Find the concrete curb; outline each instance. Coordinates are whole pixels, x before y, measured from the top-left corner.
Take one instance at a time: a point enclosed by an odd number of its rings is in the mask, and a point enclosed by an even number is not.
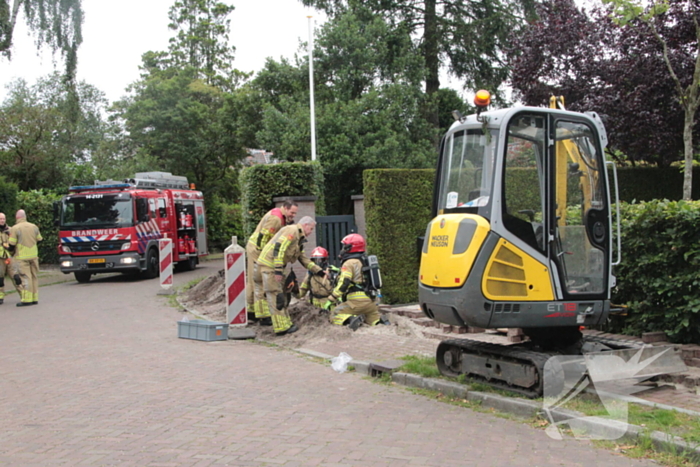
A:
[[[436,391],[448,396],[478,403],[483,407],[491,408],[524,419],[529,419],[540,416],[554,424],[566,424],[578,432],[585,433],[585,439],[622,439],[630,441],[650,440],[658,450],[686,455],[696,461],[700,460],[700,445],[693,445],[675,436],[656,431],[650,432],[638,426],[598,417],[590,417],[578,412],[560,409],[544,410],[542,403],[523,399],[511,398],[495,394],[471,391],[463,384],[431,378],[425,378],[411,373],[393,372],[391,376],[393,382],[404,386]],[[372,362],[351,360],[350,364],[358,374],[371,376]],[[303,348],[292,349],[306,355],[330,361],[333,356]]]

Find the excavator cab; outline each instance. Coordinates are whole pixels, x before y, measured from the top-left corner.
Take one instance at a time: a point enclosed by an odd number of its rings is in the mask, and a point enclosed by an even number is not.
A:
[[[579,327],[597,325],[607,318],[610,308],[610,291],[614,283],[611,267],[613,255],[610,190],[604,153],[608,138],[598,114],[567,111],[562,108],[521,107],[482,112],[458,119],[442,139],[433,198],[433,220],[428,224],[422,248],[419,283],[419,301],[424,314],[440,322],[460,326],[467,325],[484,328],[522,328],[530,338],[545,347],[559,347],[573,344],[580,339]]]

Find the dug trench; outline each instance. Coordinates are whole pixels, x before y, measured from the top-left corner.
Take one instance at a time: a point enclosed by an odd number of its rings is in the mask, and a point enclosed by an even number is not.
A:
[[[251,323],[247,326],[255,330],[257,338],[265,341],[274,340],[284,346],[293,348],[304,347],[312,348],[316,345],[327,342],[339,343],[370,335],[390,336],[421,341],[425,344],[432,342],[437,344],[437,340],[424,335],[425,328],[406,317],[391,313],[386,314],[392,325],[381,325],[373,326],[363,325],[354,333],[349,327],[330,324],[329,313],[310,304],[304,299],[292,298],[288,311],[293,323],[300,329],[291,335],[275,336],[271,326],[262,326],[256,323]],[[180,292],[178,296],[179,302],[188,309],[207,320],[227,323],[225,300],[225,277],[223,268],[217,273],[207,277],[190,288]]]

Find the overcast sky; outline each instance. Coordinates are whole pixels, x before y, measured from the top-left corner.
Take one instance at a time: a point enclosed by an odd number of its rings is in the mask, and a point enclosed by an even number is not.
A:
[[[85,14],[83,29],[83,42],[79,48],[78,77],[104,92],[111,103],[124,95],[126,86],[139,78],[139,68],[142,54],[148,51],[166,51],[168,46],[168,40],[174,33],[167,28],[168,21],[167,13],[174,0],[83,0],[82,4]],[[228,0],[236,8],[230,15],[231,22],[230,43],[236,47],[234,67],[242,71],[259,71],[268,56],[278,60],[282,57],[293,58],[300,41],[308,41],[309,20],[307,16],[312,15],[317,26],[326,18],[320,13],[303,6],[299,0]],[[56,64],[60,72],[63,68],[62,62],[54,64],[50,53],[37,54],[33,39],[29,36],[21,19],[15,31],[11,62],[0,56],[0,101],[6,97],[5,84],[20,76],[33,85],[37,78],[50,73]]]

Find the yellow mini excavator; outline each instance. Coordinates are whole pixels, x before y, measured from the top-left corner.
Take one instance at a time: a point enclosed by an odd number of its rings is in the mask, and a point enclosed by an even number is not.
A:
[[[553,355],[574,354],[590,351],[628,350],[614,342],[598,342],[588,349],[579,329],[603,324],[610,312],[610,293],[616,282],[611,269],[620,259],[620,244],[614,249],[610,186],[604,152],[607,142],[605,127],[596,112],[579,113],[565,110],[563,98],[552,98],[549,108],[520,107],[487,111],[491,95],[481,90],[476,95],[477,114],[467,116],[455,115],[456,120],[441,141],[433,199],[433,218],[427,228],[422,247],[419,283],[419,301],[424,314],[440,323],[487,328],[521,328],[530,340],[521,345],[495,345],[467,339],[444,340],[437,350],[437,362],[442,374],[453,376],[462,374],[533,397],[542,395],[544,363]],[[678,370],[678,358],[668,364]]]

